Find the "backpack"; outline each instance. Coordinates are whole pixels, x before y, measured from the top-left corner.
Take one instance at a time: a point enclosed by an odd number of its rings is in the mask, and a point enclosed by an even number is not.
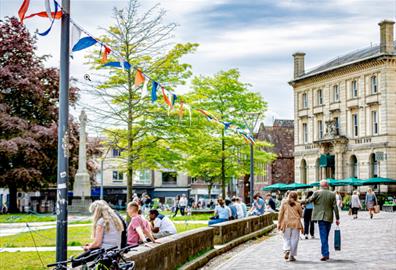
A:
[[[125,220],[118,211],[114,211],[118,217],[121,221],[123,225],[123,231],[121,233],[121,248],[123,248],[127,246],[127,228],[128,226]]]

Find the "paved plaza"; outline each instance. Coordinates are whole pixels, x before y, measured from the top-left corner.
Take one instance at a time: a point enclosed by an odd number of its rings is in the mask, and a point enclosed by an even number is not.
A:
[[[316,239],[300,240],[296,262],[286,262],[283,258],[282,243],[282,239],[281,235],[275,232],[273,237],[271,237],[267,240],[252,245],[220,264],[207,269],[226,270],[239,269],[301,269],[305,270],[314,269],[352,269],[356,270],[361,269],[396,269],[396,213],[387,213],[383,212],[375,216],[374,220],[369,220],[367,212],[361,212],[358,219],[354,220],[344,212],[341,217],[342,250],[335,252],[333,243],[334,235],[334,223],[330,236],[330,261],[321,263],[320,244],[318,229],[317,224],[315,227],[315,235]]]

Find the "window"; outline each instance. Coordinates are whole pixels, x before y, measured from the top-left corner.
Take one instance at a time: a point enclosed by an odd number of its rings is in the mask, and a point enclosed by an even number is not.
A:
[[[352,118],[353,130],[353,136],[357,137],[359,134],[358,118],[358,114],[354,113],[356,114],[352,114]]]
[[[308,98],[306,93],[303,93],[302,98],[302,107],[305,108],[303,109],[308,108]]]
[[[373,135],[377,135],[379,131],[378,128],[379,128],[378,121],[378,112],[376,111],[372,111],[371,115],[372,121],[372,133]]]
[[[351,175],[350,173],[351,177],[359,178],[358,177],[358,166],[357,159],[355,155],[352,155],[350,159],[350,165]]]
[[[323,137],[323,122],[324,121],[320,120],[318,122],[318,139],[322,139]]]
[[[113,182],[122,182],[123,180],[123,173],[118,171],[113,171],[112,176]]]
[[[120,155],[120,150],[118,149],[112,149],[112,156],[115,157],[119,157]]]
[[[352,97],[354,98],[358,96],[358,87],[357,80],[353,80],[351,83]]]
[[[307,164],[305,160],[306,159],[302,159],[300,167],[300,183],[305,183],[303,184],[307,183]]]
[[[371,93],[374,94],[378,92],[378,87],[377,76],[372,76],[370,80],[371,82]]]
[[[317,105],[322,105],[323,103],[323,94],[321,89],[320,88],[317,92]]]
[[[162,172],[162,183],[165,185],[176,185],[177,183],[177,173],[175,172]]]
[[[303,129],[303,143],[307,143],[308,141],[308,130],[307,123],[303,123],[302,125]]]
[[[377,162],[376,156],[373,152],[370,156],[369,162],[370,166],[369,170],[370,174],[370,178],[377,177],[378,177],[378,160]]]
[[[338,85],[334,85],[333,88],[333,101],[335,102],[339,101],[339,87]]]
[[[335,135],[339,135],[339,118],[337,117],[334,118],[335,128]]]
[[[141,170],[143,171],[138,171],[135,176],[134,183],[134,184],[149,185],[151,184],[151,170]]]

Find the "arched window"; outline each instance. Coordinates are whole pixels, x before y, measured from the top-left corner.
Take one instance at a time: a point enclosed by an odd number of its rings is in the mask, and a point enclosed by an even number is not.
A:
[[[307,184],[307,164],[304,158],[303,160],[302,158],[300,168],[300,182],[305,184],[306,182]]]
[[[316,161],[315,166],[315,181],[320,181],[322,179],[321,176],[320,169],[321,171],[320,164],[320,159],[319,157]]]
[[[352,155],[350,159],[350,176],[353,177],[357,178],[358,176],[358,164],[357,159],[355,155]]]
[[[369,178],[378,177],[378,163],[376,159],[376,157],[374,153],[372,153],[369,158]]]

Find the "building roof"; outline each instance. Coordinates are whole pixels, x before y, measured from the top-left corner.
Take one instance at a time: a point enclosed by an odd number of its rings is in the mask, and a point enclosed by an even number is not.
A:
[[[385,55],[390,55],[386,53],[380,53],[380,45],[375,45],[377,46],[372,46],[368,48],[357,50],[349,53],[343,56],[338,57],[324,64],[314,68],[306,72],[300,76],[291,81],[297,81],[303,79],[329,71],[334,70],[338,68],[350,65],[359,62]],[[394,45],[395,49],[391,55],[396,56],[396,41],[394,41]]]

